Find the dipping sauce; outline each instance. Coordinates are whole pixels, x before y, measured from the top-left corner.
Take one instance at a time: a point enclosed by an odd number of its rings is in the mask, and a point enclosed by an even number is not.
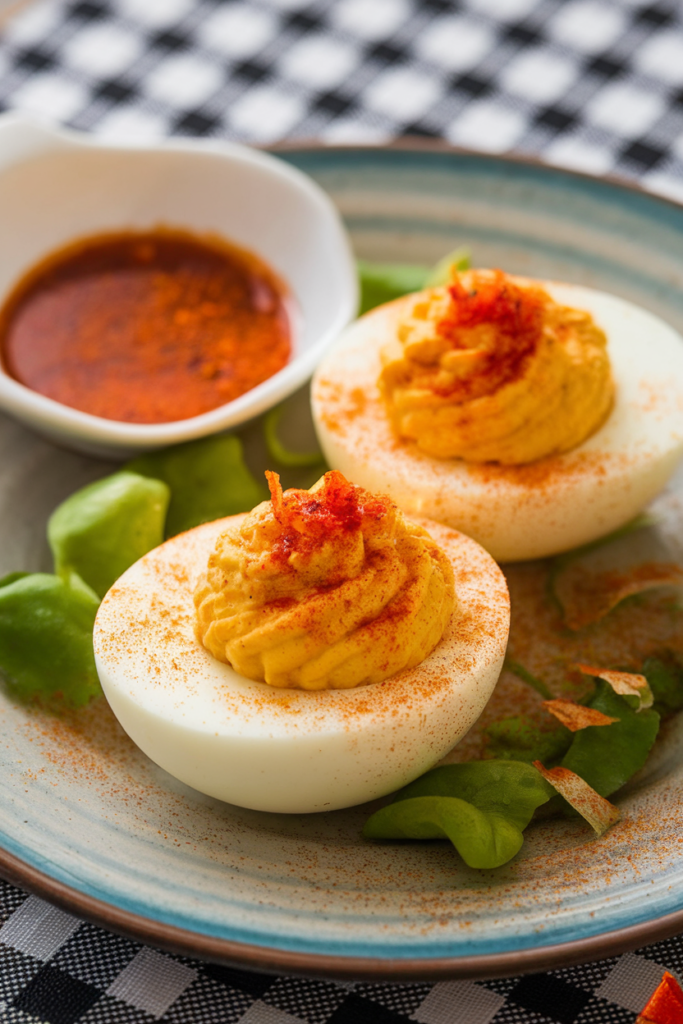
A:
[[[275,273],[256,256],[219,239],[173,229],[159,228],[143,232],[128,231],[85,238],[48,256],[22,279],[0,311],[0,341],[4,368],[10,376],[35,391],[71,407],[108,419],[136,423],[160,423],[187,419],[227,403],[273,375],[290,360],[291,331],[286,289]]]

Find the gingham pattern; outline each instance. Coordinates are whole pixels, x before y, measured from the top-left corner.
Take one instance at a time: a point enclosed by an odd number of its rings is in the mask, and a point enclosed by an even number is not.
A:
[[[390,984],[346,983],[264,975],[175,957],[107,933],[0,882],[0,1021],[19,1024],[144,1024],[157,1020],[182,1024],[409,1024],[633,1024],[666,969],[676,972],[683,964],[683,942],[676,940],[659,943],[635,953],[589,965],[513,979],[483,982],[456,981],[433,984]]]
[[[172,134],[213,135],[264,145],[282,139],[322,139],[332,142],[379,142],[404,133],[443,138],[456,144],[492,152],[513,148],[574,169],[636,177],[652,189],[683,199],[683,5],[677,0],[234,0],[39,0],[24,6],[6,24],[0,38],[0,108],[21,110],[109,137],[148,138]],[[666,969],[683,973],[683,940],[673,939],[622,957],[529,977],[479,983],[450,982],[433,985],[346,984],[259,975],[171,956],[106,933],[0,882],[0,1020],[18,1024],[134,1024],[158,1020],[187,1024],[396,1024],[632,1024]]]
[[[642,178],[649,187],[683,196],[683,6],[675,0],[311,0],[36,0],[8,22],[0,48],[0,106],[28,111],[107,136],[215,135],[263,145],[284,138],[320,138],[332,142],[380,141],[405,133],[444,138],[455,144],[496,152],[513,149],[594,173],[614,172]]]

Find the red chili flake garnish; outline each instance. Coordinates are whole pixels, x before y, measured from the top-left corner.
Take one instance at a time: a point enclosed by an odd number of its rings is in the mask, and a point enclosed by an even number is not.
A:
[[[666,971],[660,983],[637,1019],[636,1024],[683,1024],[683,990],[677,980],[670,972]]]
[[[451,300],[447,315],[435,325],[437,333],[448,340],[455,350],[472,349],[473,339],[467,332],[487,324],[494,329],[495,341],[492,346],[490,338],[486,340],[477,360],[476,373],[454,381],[452,385],[434,388],[435,392],[444,396],[462,392],[464,398],[471,392],[475,395],[490,393],[522,373],[527,360],[535,350],[542,335],[544,308],[549,298],[535,286],[522,287],[511,280],[500,269],[489,272],[470,272],[455,278],[448,288]]]
[[[479,274],[475,271],[470,277],[473,285],[469,290],[459,276],[447,287],[453,304],[442,324],[450,329],[472,328],[483,324],[492,324],[501,332],[518,337],[537,334],[542,326],[543,296],[539,289],[532,287],[522,288],[507,277],[502,270],[498,269],[489,274]]]
[[[283,493],[278,473],[266,471],[275,518],[282,529],[282,535],[278,547],[283,555],[287,557],[295,550],[301,551],[319,546],[330,538],[360,530],[365,519],[378,520],[385,516],[391,503],[389,499],[374,495],[352,484],[338,471],[331,471],[325,474],[322,486],[314,492],[292,488]]]

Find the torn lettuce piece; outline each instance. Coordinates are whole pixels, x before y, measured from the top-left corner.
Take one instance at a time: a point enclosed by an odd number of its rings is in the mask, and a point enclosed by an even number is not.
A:
[[[432,267],[427,276],[423,288],[435,287],[446,284],[450,281],[452,270],[460,271],[469,269],[471,265],[470,251],[462,246],[449,252],[443,257]]]
[[[596,623],[625,599],[655,588],[683,585],[683,567],[671,559],[671,554],[659,529],[650,520],[640,517],[611,535],[555,559],[550,576],[551,591],[561,607],[566,625],[574,631]]]
[[[68,706],[79,707],[101,692],[93,654],[92,630],[99,602],[93,591],[72,573],[67,580],[54,575],[38,573],[25,575],[0,587],[0,673],[13,696],[25,701],[38,698],[48,707],[61,701]]]
[[[447,283],[452,265],[458,270],[467,269],[470,265],[470,256],[467,250],[460,248],[448,253],[432,267],[402,263],[379,263],[363,260],[357,260],[361,294],[359,316],[371,309],[407,294]]]
[[[607,726],[619,720],[598,710],[567,699],[554,699],[543,702],[543,707],[559,721],[564,726],[573,733],[585,728]]]
[[[378,306],[407,294],[422,290],[429,274],[429,267],[402,263],[378,263],[358,259],[357,265],[360,287],[360,299],[359,316]]]
[[[20,571],[16,571],[8,574],[1,578],[0,579],[0,588],[8,585],[15,582],[16,580],[24,578],[30,574],[27,572]]]
[[[475,868],[494,868],[504,864],[517,854],[523,842],[523,830],[528,824],[536,808],[549,800],[555,791],[532,766],[516,761],[479,761],[436,767],[397,793],[392,802],[373,814],[364,826],[363,836],[372,839],[449,839],[468,866]]]
[[[166,519],[165,536],[170,537],[204,523],[249,510],[267,497],[266,489],[256,481],[244,463],[241,441],[233,435],[214,435],[165,449],[137,458],[126,465],[125,470],[162,482],[170,488],[170,502]]]
[[[683,709],[683,667],[673,655],[667,654],[658,657],[651,657],[646,660],[643,666],[643,674],[646,678],[650,687],[654,701],[654,709],[661,714],[669,714]]]
[[[164,483],[127,471],[121,471],[76,491],[53,512],[48,523],[48,538],[55,562],[55,573],[66,578],[74,571],[101,598],[125,570],[147,552],[162,543],[165,517],[170,495],[169,489]]]
[[[619,810],[596,792],[584,779],[565,767],[556,767],[548,771],[540,761],[535,761],[534,766],[548,783],[560,794],[569,805],[589,823],[599,837],[612,825],[619,821],[621,816]]]
[[[574,666],[584,674],[606,681],[619,696],[623,697],[633,710],[640,711],[652,707],[654,699],[649,683],[644,675],[618,670],[604,669],[600,667],[581,664]]]
[[[169,497],[169,489],[159,482],[148,480],[134,473],[119,472],[87,486],[74,493],[54,511],[48,523],[48,536],[58,574],[67,579],[71,573],[77,573],[94,592],[102,597],[113,583],[133,562],[162,541],[164,520]]]
[[[619,720],[612,724],[597,728],[584,729],[574,734],[572,744],[561,762],[562,766],[577,774],[602,796],[607,797],[621,787],[643,766],[657,735],[660,721],[659,713],[651,709],[635,711],[624,697],[618,695],[606,681],[597,678],[596,692],[587,705]]]
[[[541,728],[525,716],[521,715],[503,719],[492,723],[484,730],[488,740],[487,751],[494,758],[519,761],[530,763],[537,760],[552,764],[560,760],[567,751],[572,741],[572,732],[559,723],[548,729]]]
[[[263,423],[264,437],[268,453],[273,460],[282,466],[295,468],[300,467],[321,466],[321,476],[324,463],[324,456],[320,450],[311,452],[303,452],[290,450],[280,439],[278,429],[284,409],[284,403],[272,408],[265,417]]]

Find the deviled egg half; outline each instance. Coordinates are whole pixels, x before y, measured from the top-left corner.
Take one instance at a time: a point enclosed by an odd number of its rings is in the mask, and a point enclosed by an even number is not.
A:
[[[665,485],[683,455],[683,338],[660,318],[622,299],[582,286],[510,277],[499,271],[476,270],[453,274],[450,284],[411,295],[375,309],[349,327],[317,371],[312,390],[313,414],[319,439],[328,462],[362,486],[389,494],[408,516],[423,515],[475,537],[498,561],[531,559],[556,554],[596,539],[631,520]]]
[[[154,549],[124,573],[102,601],[94,629],[95,656],[104,693],[125,731],[152,760],[183,782],[204,793],[241,806],[275,812],[313,812],[347,807],[390,793],[435,765],[470,728],[487,703],[501,670],[509,628],[509,601],[505,580],[492,558],[475,542],[448,527],[423,520],[409,522],[390,499],[369,493],[332,471],[310,491],[281,491],[276,474],[268,474],[272,497],[250,513],[199,526]]]

